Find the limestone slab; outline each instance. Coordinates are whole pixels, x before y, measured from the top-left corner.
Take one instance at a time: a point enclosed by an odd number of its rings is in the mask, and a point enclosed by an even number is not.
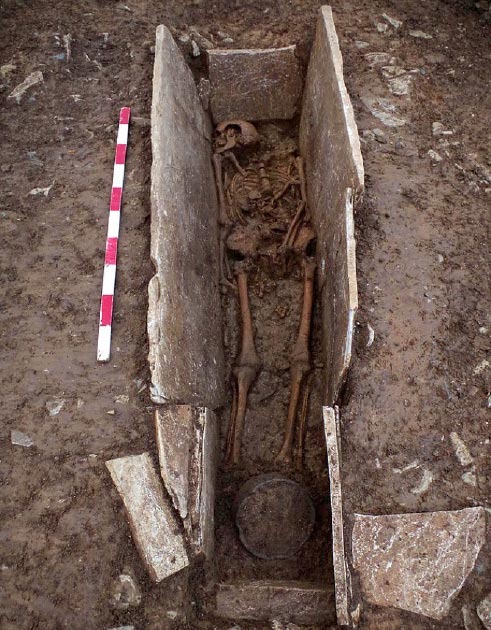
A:
[[[302,81],[298,63],[295,54],[295,45],[282,48],[268,49],[212,50],[208,51],[209,69],[209,76],[211,87],[211,112],[216,123],[229,119],[258,120],[289,119],[294,116],[300,103]]]
[[[172,509],[164,495],[161,483],[148,452],[135,456],[130,456],[107,461],[106,465],[125,506],[131,531],[141,557],[152,579],[158,582],[188,566],[189,562],[181,533]]]
[[[222,321],[220,307],[218,259],[218,209],[211,157],[211,122],[201,104],[192,74],[168,29],[162,25],[157,27],[151,119],[152,157],[151,182],[151,258],[156,271],[149,284],[148,333],[152,400],[157,403],[176,403],[200,405],[214,409],[224,402]]]
[[[196,555],[204,555],[209,559],[213,556],[214,544],[214,515],[215,483],[218,453],[218,436],[216,415],[210,410],[205,408],[198,408],[187,405],[171,405],[157,409],[155,413],[156,434],[162,480],[182,519],[190,543]]]
[[[331,506],[333,562],[335,586],[335,594],[337,621],[339,625],[349,625],[350,619],[348,608],[349,604],[348,593],[348,573],[345,555],[343,508],[341,477],[341,454],[339,428],[339,412],[337,408],[323,407],[323,414],[329,473]]]
[[[318,239],[318,275],[323,313],[323,325],[326,365],[326,395],[324,403],[331,407],[336,401],[345,380],[350,361],[354,319],[357,308],[357,295],[353,207],[362,194],[364,186],[364,171],[357,128],[351,103],[343,78],[343,61],[330,7],[324,6],[320,11],[305,86],[299,136],[301,154],[305,162],[308,202]]]
[[[334,618],[334,610],[333,593],[323,585],[304,582],[272,581],[255,581],[251,582],[223,583],[218,586],[216,605],[216,614],[220,617],[235,620],[242,619],[246,620],[268,621],[272,619],[302,624],[318,624],[332,622]]]
[[[353,566],[358,571],[363,595],[370,603],[382,606],[392,606],[440,620],[448,614],[453,599],[457,596],[473,568],[478,555],[485,541],[485,512],[482,506],[463,510],[378,516],[356,515],[352,535],[352,548]]]

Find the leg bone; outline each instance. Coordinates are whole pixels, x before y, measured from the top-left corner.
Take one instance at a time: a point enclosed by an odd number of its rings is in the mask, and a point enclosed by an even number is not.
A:
[[[282,462],[291,462],[292,449],[295,430],[295,425],[298,403],[302,382],[305,376],[310,370],[310,364],[309,341],[313,300],[313,290],[315,266],[315,261],[310,260],[305,262],[304,275],[304,288],[302,312],[298,336],[291,357],[291,390],[289,406],[284,440],[280,452],[277,457],[277,461]]]
[[[240,458],[241,441],[246,411],[248,392],[260,368],[260,361],[255,349],[253,327],[249,304],[247,285],[247,274],[241,270],[238,275],[239,298],[241,311],[242,329],[241,349],[234,372],[237,383],[237,394],[235,415],[231,418],[225,460],[227,464],[237,465]]]

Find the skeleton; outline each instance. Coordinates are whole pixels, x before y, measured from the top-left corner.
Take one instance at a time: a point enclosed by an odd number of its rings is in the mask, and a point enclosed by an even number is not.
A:
[[[259,135],[252,124],[244,121],[232,120],[218,124],[213,163],[218,194],[220,237],[220,270],[221,282],[238,293],[242,326],[241,348],[233,370],[234,388],[231,414],[226,443],[225,461],[227,465],[237,465],[240,459],[241,441],[246,414],[248,394],[260,368],[260,361],[255,349],[253,328],[248,296],[246,264],[242,264],[237,274],[237,284],[233,282],[226,249],[238,252],[244,259],[252,259],[260,249],[261,255],[272,256],[276,263],[278,255],[284,258],[291,251],[303,256],[315,234],[309,224],[303,163],[300,157],[293,157],[292,151],[265,155],[262,161],[244,168],[238,162],[236,152],[244,151],[258,143]],[[304,262],[304,290],[302,314],[298,337],[291,356],[291,393],[284,442],[277,461],[291,462],[297,413],[303,385],[310,370],[309,342],[313,297],[313,283],[315,264],[311,259]],[[301,464],[305,432],[310,385],[308,379],[302,397],[298,435],[297,462]],[[281,205],[285,202],[288,207],[297,206],[282,243],[278,241],[272,230],[284,231],[285,219],[290,220],[291,212]],[[230,176],[224,168],[226,158],[236,171]],[[254,208],[255,219],[250,225],[245,216]],[[257,216],[269,216],[268,230]],[[269,249],[260,246],[270,241]],[[277,161],[277,154],[284,159]]]
[[[233,398],[231,415],[227,439],[225,459],[226,464],[237,465],[240,457],[241,439],[245,418],[248,392],[260,368],[260,361],[255,349],[252,319],[249,304],[246,272],[242,270],[238,273],[237,278],[242,325],[242,333],[241,350],[233,372],[236,379]]]
[[[276,461],[289,463],[291,461],[298,404],[300,397],[302,382],[311,369],[310,361],[309,342],[313,301],[313,294],[314,276],[316,264],[313,260],[306,260],[304,264],[304,288],[302,312],[298,335],[291,357],[291,366],[290,370],[291,380],[291,389],[284,441],[281,449]],[[308,396],[303,405],[303,417],[301,424],[301,434],[306,417]],[[299,441],[303,448],[303,434]]]
[[[233,120],[220,123],[216,128],[218,135],[215,142],[215,151],[213,155],[213,164],[219,200],[219,221],[220,233],[219,266],[221,283],[235,291],[235,287],[231,281],[231,274],[226,255],[226,240],[232,226],[233,217],[229,216],[225,195],[223,180],[223,159],[228,158],[240,174],[245,177],[245,173],[232,150],[250,147],[258,143],[259,135],[253,124],[243,121]]]

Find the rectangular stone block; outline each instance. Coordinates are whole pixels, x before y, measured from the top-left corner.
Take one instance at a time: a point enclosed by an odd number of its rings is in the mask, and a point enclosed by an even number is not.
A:
[[[182,519],[188,539],[196,555],[203,555],[211,560],[214,550],[214,515],[215,483],[218,454],[218,439],[217,418],[213,412],[205,408],[197,408],[186,405],[171,405],[156,410],[155,415],[157,444],[162,477],[165,486]]]
[[[348,591],[348,572],[345,555],[343,509],[341,475],[341,454],[339,428],[339,410],[335,408],[323,407],[323,414],[329,471],[332,520],[332,542],[336,609],[337,621],[339,625],[349,625],[350,619],[348,608],[349,604]]]
[[[164,495],[160,479],[155,471],[150,455],[144,453],[137,456],[130,456],[107,461],[106,465],[125,506],[131,531],[141,557],[152,579],[158,582],[188,566],[189,562],[182,536],[179,532],[179,526],[173,512]]]
[[[362,195],[364,184],[364,171],[357,129],[351,102],[344,83],[342,58],[330,7],[323,6],[320,12],[305,85],[299,135],[300,151],[305,163],[308,203],[317,234],[318,272],[322,303],[327,385],[324,403],[330,407],[335,403],[344,382],[350,361],[354,318],[357,308],[357,295],[353,205]]]
[[[304,582],[288,581],[255,581],[256,582],[223,583],[218,586],[216,605],[216,614],[220,617],[235,620],[246,620],[269,621],[274,620],[304,624],[315,624],[332,623],[334,619],[334,610],[333,593],[323,585]]]
[[[395,607],[440,620],[449,613],[452,602],[457,596],[474,566],[485,540],[486,521],[484,507],[475,507],[461,510],[421,513],[393,514],[378,516],[356,514],[352,535],[352,551],[353,565],[359,575],[363,595],[370,603],[381,606]]]
[[[291,119],[298,110],[302,87],[302,81],[298,63],[295,54],[295,46],[288,47],[271,49],[213,50],[208,51],[209,69],[209,76],[211,87],[211,112],[216,123],[226,120],[239,119],[251,121],[260,120]]]
[[[151,191],[151,258],[155,268],[155,274],[149,284],[148,333],[152,400],[157,403],[176,403],[200,405],[213,409],[224,403],[223,346],[219,288],[218,253],[218,208],[212,164],[211,123],[200,102],[191,71],[167,28],[161,25],[157,28],[153,85],[151,126],[152,148]]]

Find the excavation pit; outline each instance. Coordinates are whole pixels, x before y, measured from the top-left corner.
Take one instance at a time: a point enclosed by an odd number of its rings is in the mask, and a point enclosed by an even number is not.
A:
[[[363,164],[351,105],[343,80],[341,56],[330,8],[322,7],[306,74],[301,72],[293,46],[274,50],[214,51],[209,54],[210,113],[203,106],[193,76],[169,31],[162,25],[157,30],[152,111],[152,197],[151,254],[156,272],[149,285],[149,359],[152,377],[151,399],[165,411],[159,414],[159,436],[166,435],[164,481],[170,497],[176,498],[176,487],[168,472],[173,449],[180,454],[172,468],[181,494],[187,479],[193,479],[194,495],[206,498],[196,512],[197,527],[182,517],[186,532],[213,531],[213,502],[215,506],[215,547],[213,576],[227,593],[227,584],[307,584],[301,593],[325,592],[326,601],[334,601],[333,555],[331,551],[332,522],[322,407],[332,407],[339,401],[350,361],[352,335],[357,302],[353,208],[363,191]],[[301,517],[300,501],[276,494],[276,504],[266,510],[255,544],[278,538],[267,553],[242,543],[233,518],[236,512],[242,538],[246,529],[234,501],[244,484],[262,474],[285,476],[312,498],[312,512],[306,499]],[[188,425],[185,450],[176,423],[186,407],[186,417],[204,418],[206,409],[216,414],[219,430],[210,434],[203,449],[204,427]],[[197,466],[206,451],[206,462],[219,462],[215,486],[211,464]],[[339,526],[335,533],[337,554],[343,553]],[[288,611],[289,587],[278,587]],[[294,533],[299,523],[297,541],[287,538]],[[237,593],[257,592],[241,586]]]

